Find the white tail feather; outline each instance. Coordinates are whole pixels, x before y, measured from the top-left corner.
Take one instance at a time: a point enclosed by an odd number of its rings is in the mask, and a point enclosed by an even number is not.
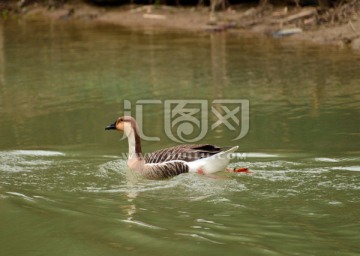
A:
[[[229,153],[230,154],[234,152],[238,149],[238,146],[234,146],[228,150],[214,155],[206,158],[204,158],[191,162],[188,163],[189,167],[189,172],[194,172],[204,174],[209,174],[224,170],[230,161]]]

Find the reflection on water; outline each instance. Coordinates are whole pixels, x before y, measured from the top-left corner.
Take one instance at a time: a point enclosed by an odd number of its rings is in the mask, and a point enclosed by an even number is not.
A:
[[[226,34],[210,34],[211,48],[211,57],[212,73],[213,83],[212,85],[214,89],[214,98],[219,99],[224,98],[223,94],[224,90],[228,85],[227,69],[227,65],[226,60],[227,62],[226,47]]]
[[[95,26],[89,24],[28,22],[18,20],[0,24],[0,118],[0,247],[4,255],[26,254],[77,255],[170,255],[198,254],[205,255],[236,254],[240,251],[245,255],[270,255],[319,254],[355,255],[358,251],[359,180],[360,92],[359,54],[331,48],[325,49],[273,40],[231,36],[223,33],[207,35],[144,33],[125,30],[117,27]],[[126,161],[117,157],[127,150],[127,144],[117,134],[104,132],[104,127],[121,114],[124,99],[133,103],[142,99],[158,100],[176,99],[248,99],[250,103],[250,129],[248,135],[239,141],[241,161],[232,163],[231,167],[248,166],[253,175],[220,173],[217,179],[196,175],[182,175],[166,181],[142,180],[127,169]],[[144,105],[144,135],[160,137],[159,143],[143,141],[146,152],[175,144],[164,134],[164,104]],[[231,140],[240,133],[220,126],[206,135],[203,141],[221,145],[234,144]],[[219,106],[214,106],[219,113],[224,110]],[[214,116],[208,123],[215,122]]]
[[[3,29],[3,25],[0,21],[0,112],[2,112],[4,107],[3,104],[4,100],[3,96],[4,84],[5,83],[4,78],[4,46]]]
[[[0,88],[2,88],[4,83],[4,47],[3,30],[3,26],[1,22],[0,23]],[[2,103],[2,100],[1,101]]]
[[[358,66],[358,55],[330,48],[325,51],[307,46],[284,44],[266,39],[236,38],[221,33],[198,37],[150,33],[145,34],[122,30],[118,28],[94,27],[84,24],[33,24],[21,23],[9,23],[4,29],[2,39],[3,67],[1,73],[2,80],[1,87],[1,118],[4,122],[0,129],[5,138],[0,143],[0,148],[17,147],[50,147],[58,145],[97,144],[107,139],[107,135],[99,134],[100,128],[121,113],[123,99],[134,101],[141,99],[246,99],[250,100],[250,132],[241,142],[247,150],[299,149],[304,150],[321,149],[341,151],[345,149],[354,150],[358,148],[359,125],[360,94]],[[156,104],[144,106],[144,133],[161,137],[162,145],[168,145],[172,142],[164,136],[163,106]],[[219,126],[214,131],[210,131],[206,139],[221,144],[234,138],[232,131],[223,126]],[[338,142],[331,146],[330,136]],[[222,109],[217,105],[217,111],[221,113]],[[210,121],[215,122],[216,117],[212,116]]]

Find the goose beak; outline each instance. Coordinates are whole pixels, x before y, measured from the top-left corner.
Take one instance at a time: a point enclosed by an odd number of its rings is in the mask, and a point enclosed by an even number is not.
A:
[[[116,130],[116,122],[114,122],[115,123],[108,125],[106,128],[105,126],[105,130]]]

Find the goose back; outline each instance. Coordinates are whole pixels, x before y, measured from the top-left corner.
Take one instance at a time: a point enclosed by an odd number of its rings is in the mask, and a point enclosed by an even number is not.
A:
[[[220,147],[208,144],[182,144],[180,145],[156,151],[145,155],[145,163],[161,163],[169,161],[179,160],[187,162],[191,162],[193,161],[211,156],[227,150],[232,147]]]

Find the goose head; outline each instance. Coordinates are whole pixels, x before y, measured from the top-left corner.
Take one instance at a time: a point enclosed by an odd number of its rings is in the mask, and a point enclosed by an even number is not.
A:
[[[122,116],[124,117],[119,117],[115,122],[109,125],[104,129],[107,130],[115,130],[124,132],[128,139],[129,149],[129,159],[131,159],[135,156],[135,160],[139,162],[139,160],[143,160],[141,148],[140,135],[139,137],[138,130],[136,121],[133,117],[129,116]],[[140,161],[142,165],[145,161]]]
[[[133,117],[129,116],[122,116],[124,117],[119,117],[115,122],[109,125],[104,129],[107,130],[116,130],[124,132],[127,137],[129,137],[135,132],[136,134],[137,130],[137,126],[136,121]]]

